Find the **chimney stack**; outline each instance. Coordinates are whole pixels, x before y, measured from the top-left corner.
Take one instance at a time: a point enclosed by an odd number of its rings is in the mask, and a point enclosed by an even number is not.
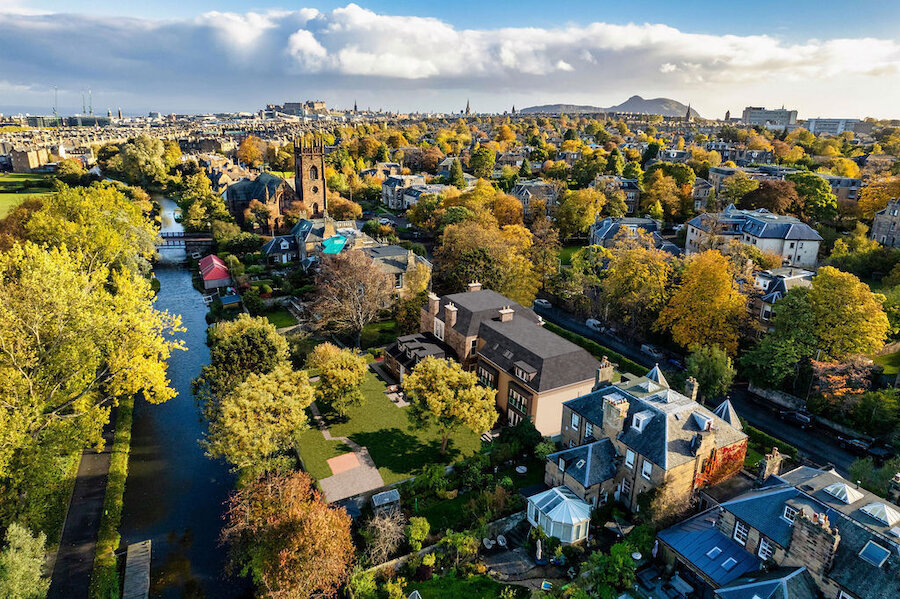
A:
[[[783,456],[779,451],[777,447],[773,447],[771,453],[765,455],[763,459],[759,461],[759,469],[757,479],[757,483],[761,485],[769,476],[776,475],[780,473]]]
[[[514,311],[509,305],[499,310],[500,318],[500,322],[509,322],[513,320]]]
[[[694,377],[688,377],[685,383],[685,395],[691,400],[696,402],[698,397],[699,385],[697,381]]]
[[[820,588],[825,588],[824,579],[826,574],[831,570],[836,552],[840,542],[840,535],[837,528],[832,529],[827,515],[823,513],[808,515],[805,509],[801,509],[794,519],[794,524],[791,531],[791,538],[787,548],[783,565],[806,566],[808,571]]]
[[[614,371],[613,364],[609,361],[607,356],[603,356],[599,366],[596,371],[594,389],[600,388],[602,383],[612,382]]]
[[[622,396],[604,398],[603,409],[603,431],[606,436],[612,439],[616,439],[619,433],[622,432],[629,408],[629,402]]]
[[[433,293],[428,293],[428,312],[432,315],[437,315],[438,311],[439,311],[440,299],[438,296]]]
[[[445,325],[448,327],[453,327],[456,322],[458,308],[452,303],[448,303],[445,307]]]
[[[480,291],[482,290],[482,286],[481,282],[473,281],[468,284],[467,289],[468,292]]]

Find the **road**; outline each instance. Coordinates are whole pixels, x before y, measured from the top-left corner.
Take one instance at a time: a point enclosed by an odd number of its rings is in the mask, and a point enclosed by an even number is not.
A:
[[[832,464],[841,476],[848,477],[850,465],[857,457],[840,447],[833,432],[816,428],[804,430],[780,420],[777,409],[762,398],[747,391],[746,385],[736,384],[729,394],[732,404],[738,413],[753,426],[777,438],[783,439],[796,447],[802,456],[821,466]],[[654,360],[640,351],[639,347],[627,344],[619,338],[595,331],[584,324],[584,320],[555,306],[549,309],[535,306],[534,310],[548,321],[600,343],[638,363],[647,366],[649,370],[654,364]]]

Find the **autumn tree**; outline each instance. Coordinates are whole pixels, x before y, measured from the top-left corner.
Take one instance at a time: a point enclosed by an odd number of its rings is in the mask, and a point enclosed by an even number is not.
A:
[[[561,200],[556,212],[556,223],[563,238],[571,238],[585,235],[590,227],[596,220],[597,216],[604,206],[606,199],[602,193],[593,189],[580,189],[567,192]]]
[[[315,347],[309,357],[308,362],[309,367],[319,371],[319,381],[315,390],[316,399],[344,416],[348,407],[360,404],[364,399],[360,388],[367,371],[367,366],[364,358],[352,350],[348,349],[341,349],[330,343],[322,343]]]
[[[330,216],[337,220],[355,220],[361,218],[362,214],[362,207],[357,203],[336,195],[328,199],[328,211]]]
[[[492,212],[500,226],[511,225],[521,225],[523,222],[523,207],[521,202],[513,196],[506,194],[497,194],[493,202]]]
[[[623,227],[615,238],[613,247],[608,253],[608,257],[599,285],[604,301],[610,306],[613,319],[623,324],[631,330],[642,330],[651,325],[669,300],[674,274],[674,261],[669,254],[656,248],[652,236],[639,230],[632,233]]]
[[[676,343],[686,348],[693,344],[719,344],[730,356],[735,353],[743,325],[747,318],[747,299],[740,291],[734,277],[734,270],[727,258],[716,250],[708,250],[689,258],[681,281],[673,293],[668,303],[661,312],[658,324],[661,328],[670,331]]]
[[[210,456],[216,458],[223,457],[236,469],[254,473],[268,469],[273,463],[273,457],[284,452],[292,446],[295,433],[307,427],[306,407],[313,401],[313,391],[305,371],[294,372],[288,364],[280,364],[267,374],[252,373],[217,403],[215,414],[210,420],[206,440],[206,449]]]
[[[336,255],[328,255],[323,258],[319,272],[316,277],[316,298],[313,309],[320,319],[321,325],[328,325],[349,333],[355,337],[357,347],[360,346],[362,329],[377,318],[379,314],[390,302],[393,294],[394,284],[392,278],[367,255],[360,250],[353,249]]]
[[[459,189],[464,189],[467,185],[462,168],[461,163],[459,159],[455,159],[452,163],[449,173],[449,183]]]
[[[763,209],[776,214],[785,214],[801,208],[801,202],[793,183],[789,181],[765,180],[760,182],[757,188],[747,193],[740,198],[738,203],[738,207],[752,210]]]
[[[269,473],[252,481],[233,493],[226,505],[226,524],[221,538],[230,545],[230,560],[233,570],[249,570],[261,596],[270,599],[293,599],[299,597],[333,599],[349,575],[354,556],[354,547],[350,531],[351,519],[343,508],[331,508],[314,487],[312,479],[305,473],[297,471],[283,474]]]
[[[164,158],[165,149],[162,140],[142,134],[128,140],[119,150],[114,168],[121,171],[129,183],[146,187],[162,183],[168,170]]]
[[[441,436],[441,455],[445,454],[450,435],[461,426],[480,434],[490,429],[496,420],[495,390],[478,385],[476,373],[464,370],[458,362],[428,356],[418,363],[404,381],[403,387],[410,404],[410,418],[423,426],[434,425]]]
[[[210,181],[203,170],[195,174],[188,176],[185,180],[179,203],[183,213],[182,223],[187,231],[209,231],[214,220],[229,222],[232,218],[221,196],[213,192]]]
[[[540,281],[541,287],[545,288],[550,277],[559,270],[560,243],[558,230],[546,216],[541,216],[532,223],[531,230],[533,237],[533,243],[529,251],[529,256],[534,267],[535,277]]]
[[[896,198],[900,198],[900,177],[893,177],[869,182],[860,190],[858,204],[862,218],[868,219],[872,219],[876,212],[885,208],[890,200]]]
[[[243,139],[237,151],[238,160],[246,164],[252,168],[258,167],[262,162],[264,154],[265,144],[260,138],[254,135],[250,135]]]
[[[645,179],[646,192],[641,199],[642,209],[649,213],[654,212],[654,206],[659,206],[662,210],[664,217],[672,218],[680,212],[681,206],[681,200],[678,186],[674,178],[664,174],[663,170],[653,170]]]

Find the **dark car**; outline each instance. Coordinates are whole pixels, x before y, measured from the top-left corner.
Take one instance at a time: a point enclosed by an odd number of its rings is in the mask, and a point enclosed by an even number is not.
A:
[[[838,440],[840,444],[841,448],[848,450],[850,452],[860,456],[865,455],[870,448],[870,444],[862,439],[838,436]]]
[[[866,453],[867,456],[872,458],[874,462],[877,466],[882,466],[887,461],[896,456],[896,451],[893,446],[887,445],[877,445],[873,444],[867,448]]]
[[[797,426],[802,429],[810,428],[812,421],[810,414],[798,411],[781,411],[779,415],[780,419],[786,422]]]

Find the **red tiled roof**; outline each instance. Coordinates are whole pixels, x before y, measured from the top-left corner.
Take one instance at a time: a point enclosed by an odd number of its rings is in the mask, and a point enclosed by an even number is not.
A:
[[[224,279],[230,276],[228,269],[223,260],[215,255],[209,255],[200,259],[199,266],[201,275],[204,281]]]

